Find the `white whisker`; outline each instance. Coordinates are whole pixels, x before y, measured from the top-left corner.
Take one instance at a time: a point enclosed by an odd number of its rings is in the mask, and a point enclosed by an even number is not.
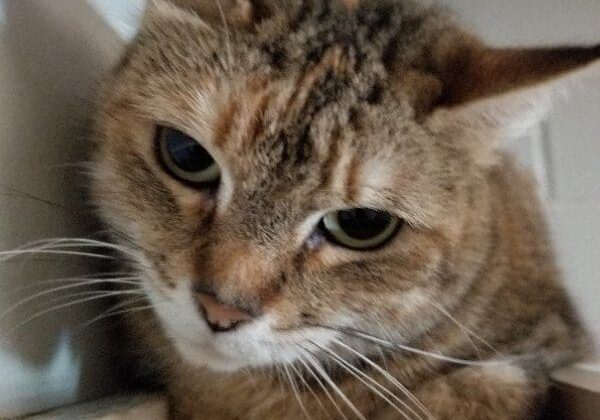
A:
[[[27,303],[45,296],[62,291],[94,284],[110,283],[139,285],[139,282],[128,281],[138,279],[135,277],[128,277],[130,278],[110,279],[88,279],[78,282],[42,291],[19,301],[12,305],[0,314],[0,320],[7,316],[10,313]]]
[[[403,394],[407,396],[411,402],[417,406],[428,418],[432,419],[433,417],[427,408],[402,384],[392,375],[389,372],[378,365],[370,359],[351,347],[339,340],[333,338],[333,342],[354,354],[382,375],[393,385],[400,390]],[[400,401],[402,405],[406,407],[407,409],[420,418],[423,418],[418,414],[409,406],[405,405],[405,403]]]
[[[86,252],[69,251],[49,250],[30,250],[26,249],[24,250],[0,251],[0,263],[7,261],[15,257],[23,255],[41,254],[60,255],[77,256],[94,258],[105,259],[114,259],[114,257],[106,255]]]
[[[284,377],[281,370],[280,366],[276,364],[275,366],[275,370],[277,375],[278,383],[279,381],[280,390],[281,394],[286,394],[286,390],[284,384]]]
[[[295,364],[290,364],[290,367],[303,384],[308,390],[315,399],[319,405],[323,410],[328,417],[329,419],[330,417],[326,408],[323,404],[321,400],[317,395],[312,388],[305,379],[300,370],[293,365]]]
[[[114,310],[109,313],[105,313],[100,316],[98,316],[87,322],[81,326],[82,329],[90,326],[100,321],[110,317],[121,315],[153,309],[155,305],[145,305],[143,306],[137,306],[133,308],[130,308],[116,311]],[[143,301],[146,298],[142,298]]]
[[[283,368],[285,373],[295,396],[295,397],[299,404],[302,411],[305,415],[307,418],[311,419],[311,417],[306,409],[306,408],[303,402],[299,391],[296,382],[290,373],[288,367],[284,363]]]
[[[343,419],[348,420],[347,418],[331,394],[327,388],[323,383],[319,377],[313,370],[309,364],[308,365],[304,359],[303,360],[302,356],[298,359],[301,363],[309,373],[315,380],[339,413]],[[302,355],[305,357],[307,355]]]
[[[329,376],[326,372],[324,368],[320,365],[318,361],[312,354],[309,349],[303,348],[307,353],[311,353],[306,355],[308,361],[315,369],[319,374],[328,384],[332,389],[342,400],[359,419],[363,420],[367,420],[364,416],[349,399],[346,395],[335,383]]]
[[[95,239],[85,238],[52,238],[48,239],[31,242],[22,248],[29,248],[40,245],[41,249],[64,248],[82,247],[101,248],[106,248],[115,250],[127,255],[134,257],[136,256],[135,250],[127,247]]]
[[[360,338],[362,338],[373,343],[384,346],[389,349],[393,349],[400,350],[438,360],[460,365],[473,366],[493,366],[506,363],[508,361],[518,359],[516,358],[505,358],[501,360],[475,361],[451,357],[441,354],[418,349],[405,345],[388,341],[356,330],[338,329],[338,331]]]
[[[102,295],[89,297],[70,302],[60,305],[49,308],[36,313],[30,316],[21,322],[16,326],[9,331],[7,335],[9,335],[13,333],[17,330],[32,322],[37,319],[46,314],[60,310],[68,307],[77,305],[92,301],[114,296],[123,295],[140,295],[140,292],[133,292],[125,291],[123,292],[114,292],[106,293]]]
[[[464,332],[469,340],[472,344],[476,351],[479,352],[478,348],[470,337],[472,337],[476,339],[498,355],[504,357],[501,352],[484,339],[475,333],[449,313],[445,308],[434,299],[431,297],[427,297],[431,305],[433,306],[448,318],[452,322]]]
[[[99,318],[103,316],[111,313],[111,312],[120,310],[130,305],[132,305],[142,301],[147,301],[147,297],[146,296],[142,296],[142,297],[133,298],[125,300],[122,301],[113,305],[100,314],[95,318],[90,321],[91,322],[95,322],[96,318]]]
[[[52,298],[48,300],[48,303],[57,303],[63,301],[67,301],[70,299],[88,296],[94,296],[112,292],[117,291],[138,291],[142,292],[144,290],[140,288],[130,288],[132,289],[120,290],[113,290],[115,289],[107,290],[86,290],[88,291],[70,293]]]
[[[110,282],[113,280],[117,280],[127,278],[132,278],[139,279],[139,281],[144,280],[140,277],[134,277],[132,272],[106,272],[104,273],[97,273],[86,275],[70,277],[53,279],[39,281],[35,281],[25,286],[14,289],[20,291],[36,288],[42,285],[51,285],[80,282],[87,280],[93,280]],[[139,282],[129,281],[126,283],[135,284],[139,284]],[[126,277],[117,277],[119,276],[128,276]]]
[[[382,392],[384,392],[417,416],[418,419],[422,420],[423,418],[395,395],[368,375],[357,368],[330,349],[326,347],[320,346],[313,342],[311,342],[314,346],[328,354],[335,362],[363,384],[372,392],[381,398],[397,411],[401,415],[407,420],[411,420],[409,416],[399,407]]]

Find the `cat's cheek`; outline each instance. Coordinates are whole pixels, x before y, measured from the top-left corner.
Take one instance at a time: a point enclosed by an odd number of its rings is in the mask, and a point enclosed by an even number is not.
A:
[[[185,287],[181,286],[163,293],[150,285],[145,285],[146,292],[153,306],[160,324],[165,334],[181,358],[191,366],[200,367],[208,367],[215,370],[226,371],[240,369],[240,365],[230,358],[225,356],[215,344],[214,336],[200,315],[190,293]]]
[[[191,342],[200,342],[204,341],[209,332],[208,327],[201,317],[198,311],[197,306],[188,288],[181,284],[171,289],[167,290],[156,287],[155,283],[145,282],[144,287],[145,291],[164,329],[171,338],[176,338],[183,337]]]

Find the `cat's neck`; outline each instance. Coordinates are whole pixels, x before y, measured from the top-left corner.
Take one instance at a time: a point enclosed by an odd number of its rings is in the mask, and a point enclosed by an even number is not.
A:
[[[172,378],[170,391],[178,401],[187,401],[178,407],[181,418],[195,418],[192,414],[198,416],[198,407],[202,407],[202,417],[216,420],[237,418],[254,419],[301,419],[306,417],[305,411],[310,413],[313,419],[331,419],[331,413],[342,412],[350,419],[353,415],[352,405],[362,413],[374,412],[383,405],[376,393],[382,393],[409,406],[414,404],[412,392],[437,370],[449,367],[448,363],[406,354],[395,353],[368,356],[372,364],[355,361],[347,361],[344,366],[332,364],[319,364],[319,370],[307,370],[305,365],[299,363],[293,366],[251,369],[227,373],[214,371],[208,368],[191,368],[180,364]]]
[[[300,372],[301,366],[294,367],[248,370],[231,373],[215,372],[208,369],[200,369],[193,372],[187,370],[176,375],[176,384],[170,388],[177,399],[186,401],[184,405],[179,405],[177,414],[183,418],[195,418],[198,414],[198,406],[203,408],[202,418],[208,418],[216,420],[234,418],[257,419],[296,419],[305,418],[305,411],[311,413],[312,419],[324,419],[331,418],[331,413],[342,411],[346,416],[350,416],[352,411],[342,400],[346,398],[363,413],[374,409],[378,406],[368,388],[354,375],[342,369],[329,368],[318,373]],[[367,370],[361,376],[365,378],[371,377],[376,381],[382,382],[374,373]],[[362,379],[368,383],[372,380]]]

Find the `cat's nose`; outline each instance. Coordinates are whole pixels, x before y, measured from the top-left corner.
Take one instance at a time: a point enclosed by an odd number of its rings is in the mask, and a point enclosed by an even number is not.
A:
[[[215,332],[224,332],[232,330],[243,323],[251,320],[252,318],[249,313],[235,307],[219,302],[213,295],[201,292],[196,294],[196,298],[201,312],[210,328]]]

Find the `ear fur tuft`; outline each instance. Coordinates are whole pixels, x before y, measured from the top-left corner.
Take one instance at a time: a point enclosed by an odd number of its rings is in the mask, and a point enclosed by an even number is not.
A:
[[[455,32],[442,38],[435,47],[433,52],[434,64],[444,86],[441,104],[448,106],[459,105],[476,100],[536,86],[555,80],[585,67],[600,59],[600,46],[582,47],[532,48],[528,49],[508,48],[504,49],[487,47],[470,35],[462,32]]]
[[[438,76],[442,84],[442,93],[438,102],[429,115],[427,124],[433,132],[456,132],[484,139],[521,136],[542,119],[550,109],[553,99],[567,88],[570,81],[580,80],[589,75],[600,76],[600,46],[517,49],[503,49],[489,48],[468,34],[455,32],[440,40],[433,53]]]
[[[236,28],[243,28],[250,27],[264,17],[267,7],[258,0],[158,0],[163,3],[168,2],[175,7],[185,10],[191,11],[211,25],[221,25],[226,24]]]

